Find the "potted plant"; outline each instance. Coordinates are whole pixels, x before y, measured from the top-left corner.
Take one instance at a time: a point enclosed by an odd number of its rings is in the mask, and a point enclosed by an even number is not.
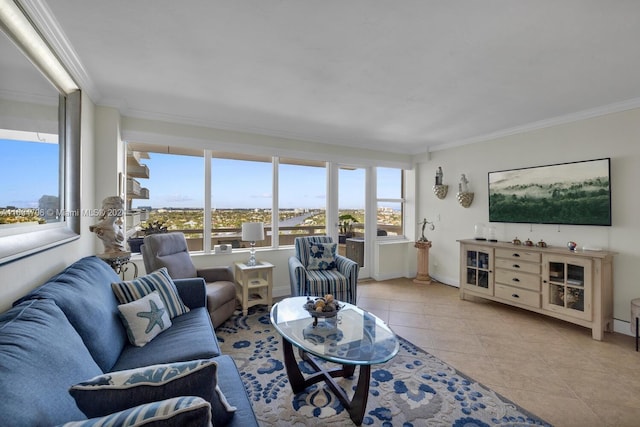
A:
[[[354,236],[353,229],[353,224],[359,222],[353,215],[349,214],[344,214],[339,216],[339,243],[346,243],[346,239]]]
[[[137,232],[135,237],[130,237],[128,240],[129,247],[132,252],[140,253],[140,248],[143,243],[145,236],[160,233],[165,233],[168,231],[166,226],[161,222],[156,220],[152,222],[148,222],[141,230]]]

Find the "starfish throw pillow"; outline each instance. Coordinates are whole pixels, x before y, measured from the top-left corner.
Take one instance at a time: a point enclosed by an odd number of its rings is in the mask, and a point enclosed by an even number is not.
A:
[[[139,299],[129,303],[117,306],[126,329],[129,340],[133,345],[141,347],[148,343],[161,332],[168,328],[172,325],[168,311],[165,306],[162,299],[157,291],[154,291],[149,294]]]
[[[179,295],[176,287],[168,272],[167,268],[164,267],[153,272],[141,277],[128,281],[112,283],[112,289],[118,301],[122,304],[129,303],[153,292],[157,291],[162,299],[171,319],[183,314],[189,312],[189,308],[185,306]]]

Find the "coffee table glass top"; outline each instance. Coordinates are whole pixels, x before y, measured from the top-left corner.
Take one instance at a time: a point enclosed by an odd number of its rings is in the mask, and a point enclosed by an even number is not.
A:
[[[341,308],[336,317],[320,318],[315,326],[313,317],[303,307],[308,297],[291,297],[283,300],[274,305],[271,311],[271,322],[280,334],[295,346],[318,357],[335,363],[360,365],[384,363],[396,355],[399,349],[399,343],[395,334],[385,323],[374,315],[351,304],[340,302]]]

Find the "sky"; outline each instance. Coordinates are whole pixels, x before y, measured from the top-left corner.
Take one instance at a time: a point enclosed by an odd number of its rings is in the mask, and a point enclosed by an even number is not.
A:
[[[37,207],[38,200],[43,194],[58,195],[57,168],[58,144],[19,142],[0,139],[3,149],[0,164],[0,206]],[[141,186],[149,189],[150,199],[134,199],[133,207],[150,207],[204,208],[204,173],[203,158],[199,157],[150,153],[150,158],[140,161],[149,167],[150,179],[137,178]],[[271,208],[272,193],[272,163],[219,159],[212,159],[212,207],[221,209],[244,208]],[[326,172],[325,168],[281,164],[279,171],[279,205],[283,208],[324,209],[326,194]],[[365,169],[347,170],[341,169],[339,177],[339,209],[363,209],[365,204]],[[378,168],[379,197],[400,197],[400,174],[397,169]]]
[[[151,197],[147,200],[134,200],[134,207],[149,206],[156,208],[169,206],[174,207],[203,207],[204,179],[203,159],[198,157],[167,155],[150,152],[150,159],[143,159],[141,163],[146,164],[150,171],[150,179],[138,179],[142,187],[148,188]],[[272,190],[272,163],[219,159],[212,159],[212,207],[221,209],[238,208],[271,208]],[[326,170],[322,168],[281,164],[279,171],[279,205],[283,208],[324,208],[326,196]],[[339,204],[341,209],[363,209],[365,204],[365,169],[341,170],[339,178],[340,186]],[[388,194],[397,188],[399,198],[400,176],[398,170],[383,168],[380,181],[390,187],[380,189]]]
[[[58,144],[50,143],[29,142],[0,139],[0,144],[2,151],[0,158],[0,207],[13,206],[24,208],[38,208],[38,201],[43,194],[59,196],[58,181],[59,174],[58,159],[59,155]]]

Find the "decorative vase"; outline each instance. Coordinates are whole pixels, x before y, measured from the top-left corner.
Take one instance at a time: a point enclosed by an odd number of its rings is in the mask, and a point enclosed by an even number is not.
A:
[[[485,225],[482,223],[476,223],[474,227],[474,239],[477,240],[486,240],[484,233],[485,233]]]

